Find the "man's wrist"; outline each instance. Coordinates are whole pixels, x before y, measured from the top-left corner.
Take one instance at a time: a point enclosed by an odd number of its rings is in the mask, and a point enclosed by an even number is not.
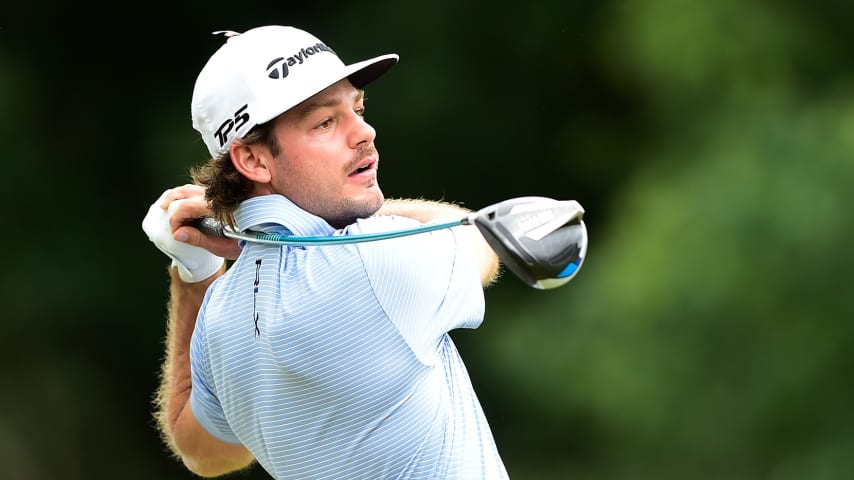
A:
[[[387,199],[376,215],[398,215],[414,219],[425,223],[437,221],[447,221],[459,219],[472,212],[470,210],[455,204],[446,202],[420,199]]]
[[[226,271],[227,266],[224,262],[219,268],[206,278],[198,281],[187,281],[182,278],[179,267],[174,264],[173,262],[168,269],[171,280],[174,286],[178,287],[186,291],[195,291],[204,293],[213,282]]]
[[[192,269],[187,267],[184,263],[173,257],[172,265],[178,272],[181,279],[187,283],[195,283],[200,282],[209,278],[216,273],[221,270],[225,263],[225,259],[211,254],[205,257],[200,256],[196,259],[194,259],[196,263],[192,267]]]

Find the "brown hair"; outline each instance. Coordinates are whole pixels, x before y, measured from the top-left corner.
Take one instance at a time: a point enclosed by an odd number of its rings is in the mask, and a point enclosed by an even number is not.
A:
[[[234,166],[229,153],[227,152],[217,157],[209,160],[203,164],[192,168],[190,174],[195,184],[203,186],[206,190],[205,197],[214,217],[223,224],[231,227],[235,227],[233,213],[240,203],[249,198],[253,188],[253,182],[242,175]],[[278,156],[281,149],[274,132],[275,119],[253,127],[242,139],[236,140],[245,145],[251,145],[264,144],[270,151],[272,156]]]

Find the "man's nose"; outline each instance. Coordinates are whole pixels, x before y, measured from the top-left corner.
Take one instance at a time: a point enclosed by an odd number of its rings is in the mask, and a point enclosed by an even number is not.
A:
[[[371,125],[367,123],[363,117],[354,112],[352,119],[352,128],[350,134],[350,144],[352,148],[356,148],[362,143],[372,144],[376,137],[376,130]]]

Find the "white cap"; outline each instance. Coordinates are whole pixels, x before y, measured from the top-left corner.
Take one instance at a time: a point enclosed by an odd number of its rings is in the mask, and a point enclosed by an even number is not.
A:
[[[211,155],[217,157],[227,152],[232,141],[246,135],[253,126],[267,122],[346,77],[357,88],[362,88],[383,74],[397,62],[399,57],[395,54],[384,55],[346,66],[333,50],[308,32],[289,26],[261,26],[240,34],[233,32],[213,32],[228,35],[227,42],[213,54],[198,76],[194,89],[191,105],[193,127],[200,133]]]

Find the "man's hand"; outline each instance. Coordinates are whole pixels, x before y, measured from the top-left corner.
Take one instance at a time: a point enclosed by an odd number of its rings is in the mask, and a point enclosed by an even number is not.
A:
[[[151,206],[142,223],[143,229],[155,246],[172,259],[183,281],[193,283],[204,280],[220,270],[226,258],[235,259],[241,251],[235,239],[211,237],[203,234],[190,224],[194,219],[209,215],[210,211],[204,198],[204,187],[189,184],[165,191]]]
[[[203,187],[191,184],[169,190],[161,205],[163,209],[168,209],[172,203],[179,203],[170,219],[170,225],[175,239],[207,250],[215,255],[232,260],[237,258],[242,251],[235,239],[206,235],[191,225],[193,220],[212,215],[204,196],[205,192]]]

